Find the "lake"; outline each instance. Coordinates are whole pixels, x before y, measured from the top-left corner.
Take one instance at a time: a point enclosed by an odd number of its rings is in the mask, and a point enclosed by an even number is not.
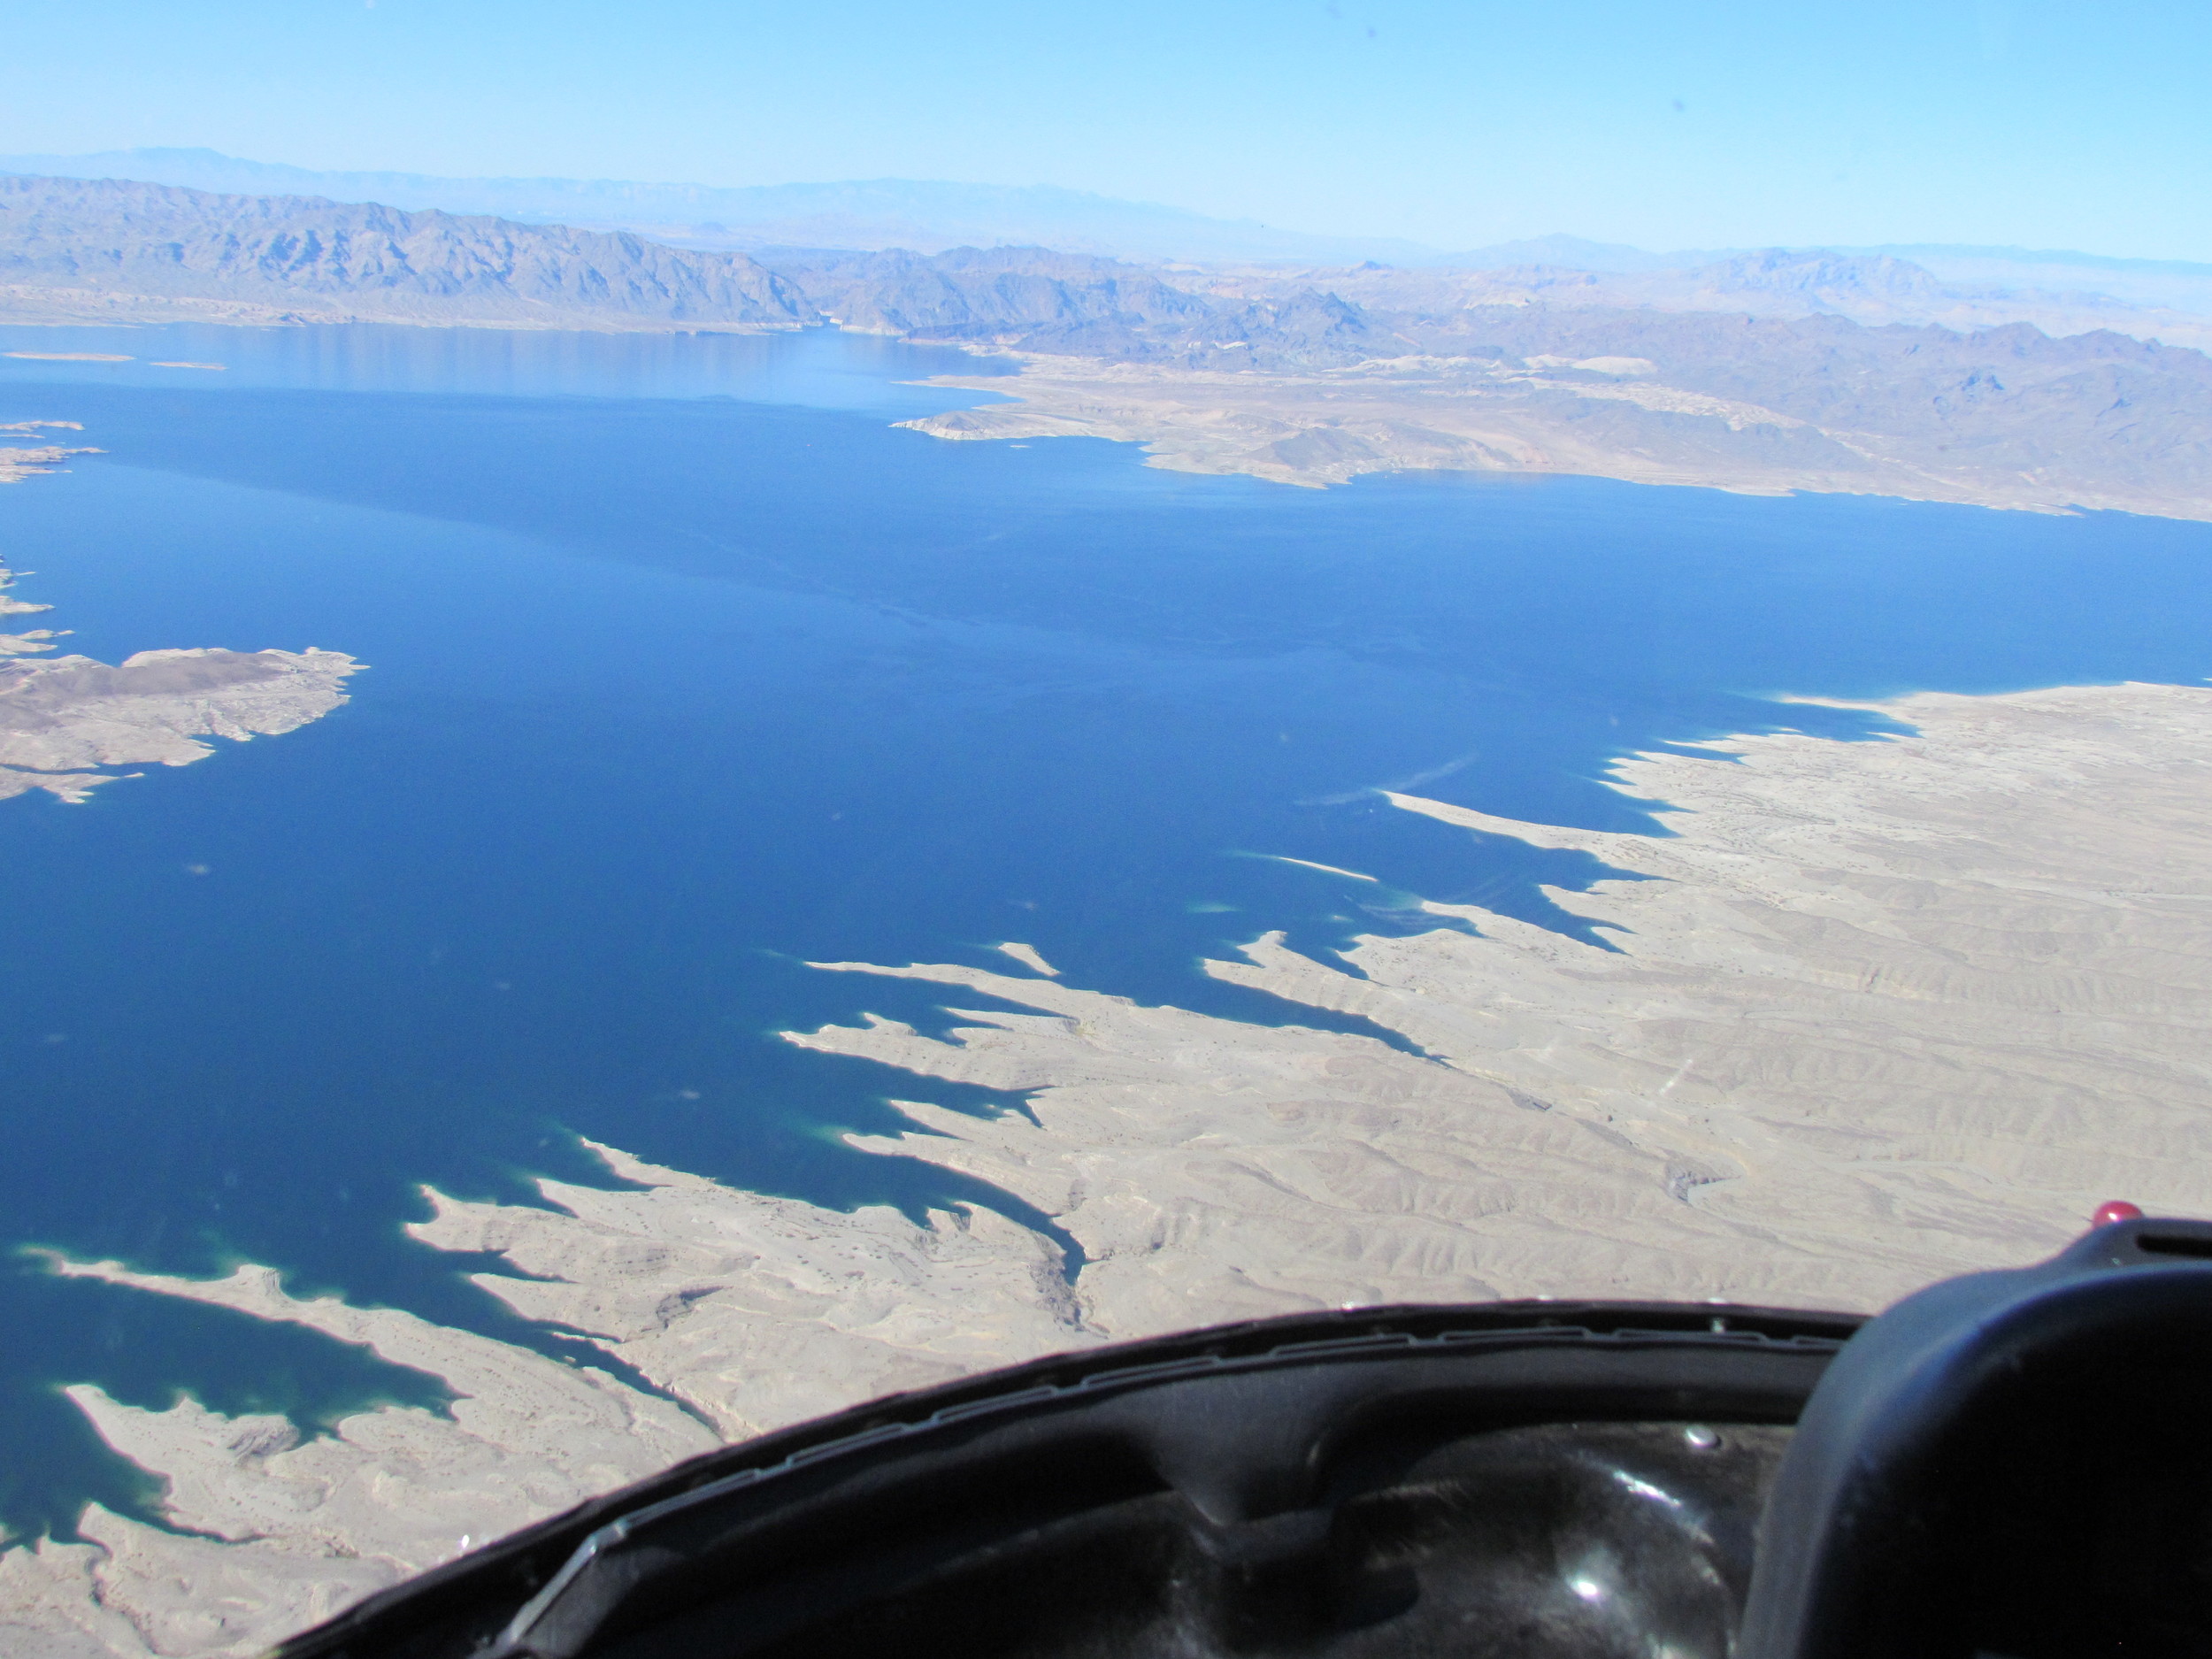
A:
[[[1599,780],[1615,755],[1737,731],[1795,727],[1850,741],[1885,727],[1876,716],[1771,701],[2212,674],[2212,526],[2108,515],[2045,517],[1847,497],[1763,499],[1579,480],[1394,475],[1325,492],[1148,470],[1136,449],[1092,441],[945,444],[888,423],[985,397],[907,384],[976,360],[826,330],[761,340],[359,328],[0,329],[0,350],[128,353],[123,365],[0,358],[0,419],[77,419],[104,453],[0,491],[0,546],[72,649],[108,661],[155,646],[327,647],[371,664],[328,718],[61,804],[38,795],[0,804],[12,933],[0,1000],[10,1155],[0,1165],[0,1223],[10,1241],[194,1275],[267,1261],[288,1279],[564,1353],[581,1346],[523,1323],[402,1232],[424,1185],[522,1202],[533,1174],[604,1181],[576,1135],[738,1184],[832,1203],[979,1202],[1049,1222],[947,1171],[849,1150],[840,1133],[894,1128],[887,1093],[987,1110],[991,1097],[791,1048],[774,1034],[874,1011],[941,1030],[941,987],[809,971],[807,960],[1003,962],[997,941],[1031,942],[1078,985],[1260,1021],[1326,1018],[1206,978],[1196,964],[1271,928],[1306,950],[1429,925],[1410,895],[1472,903],[1574,929],[1541,894],[1601,873],[1587,857],[1480,841],[1378,802],[1394,786],[1515,817],[1635,831],[1655,821]],[[144,1514],[148,1491],[56,1391],[81,1379],[151,1406],[186,1390],[223,1410],[282,1409],[311,1425],[375,1399],[437,1400],[436,1384],[311,1334],[85,1281],[57,1282],[19,1253],[0,1272],[0,1523],[65,1532],[88,1497]]]

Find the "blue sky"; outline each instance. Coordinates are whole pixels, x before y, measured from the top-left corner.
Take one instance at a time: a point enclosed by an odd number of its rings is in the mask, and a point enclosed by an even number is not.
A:
[[[2212,260],[2212,5],[1967,0],[1852,5],[1398,0],[821,1],[807,5],[619,0],[73,0],[11,8],[0,73],[0,151],[73,152],[140,145],[204,145],[247,157],[314,166],[755,183],[885,176],[1064,185],[1302,229],[1386,234],[1459,247],[1556,230],[1658,247],[1938,241],[2069,247],[2118,255]]]

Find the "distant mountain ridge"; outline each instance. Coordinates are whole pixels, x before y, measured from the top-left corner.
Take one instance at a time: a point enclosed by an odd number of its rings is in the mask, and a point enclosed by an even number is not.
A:
[[[1689,270],[1754,252],[1744,249],[1654,250],[1557,234],[1454,251],[1403,239],[1310,233],[1049,186],[1005,187],[932,180],[879,180],[740,187],[548,178],[456,178],[391,171],[324,171],[236,158],[209,149],[149,148],[73,155],[0,155],[0,174],[128,180],[230,194],[296,196],[641,234],[683,245],[747,250],[780,246],[937,253],[956,246],[1028,245],[1140,259],[1356,265],[1363,262],[1479,270],[1538,265],[1621,274]],[[1836,254],[1911,260],[1945,281],[2042,288],[2096,288],[2130,301],[2212,311],[2212,264],[2127,258],[2062,250],[1942,244],[1832,247]]]
[[[1233,342],[1263,367],[1357,360],[1369,328],[1355,307],[1302,284],[1225,303],[1165,283],[1152,271],[1103,257],[1037,249],[958,249],[939,255],[785,251],[772,268],[743,252],[674,248],[634,235],[308,197],[234,196],[141,182],[0,176],[0,319],[50,321],[371,321],[457,326],[738,330],[786,329],[831,323],[912,337],[1137,360],[1174,360]]]
[[[1139,362],[1192,363],[1238,350],[1240,366],[1282,367],[1348,364],[1372,355],[1381,336],[1359,308],[1309,284],[1288,282],[1269,295],[1225,303],[1166,282],[1152,272],[1093,256],[1061,254],[1046,249],[959,249],[928,257],[909,251],[764,250],[763,260],[826,318],[843,326],[933,342],[1012,344],[1023,350]]]
[[[1314,482],[1417,465],[1556,471],[1763,489],[1841,488],[2055,511],[2077,503],[2212,519],[2212,358],[2190,347],[2207,322],[2044,294],[2028,306],[1947,286],[1912,262],[1769,250],[1685,269],[1611,274],[1541,265],[1501,269],[1149,265],[1033,246],[938,251],[676,248],[634,234],[309,197],[224,195],[144,182],[0,176],[0,319],[47,322],[378,322],[560,328],[752,331],[836,324],[918,340],[1033,354],[1023,375],[990,385],[1025,402],[1020,413],[982,409],[922,424],[938,437],[1091,434],[1146,441],[1162,463]]]
[[[1261,259],[1352,264],[1369,258],[1427,261],[1437,250],[1394,239],[1314,235],[1050,186],[1010,187],[893,180],[734,187],[557,179],[448,178],[396,172],[323,172],[234,158],[209,150],[152,149],[84,155],[0,157],[0,173],[144,181],[231,194],[307,196],[342,201],[373,201],[399,208],[633,231],[681,243],[741,249],[781,245],[879,250],[899,246],[927,253],[961,245],[1025,244],[1147,258]]]
[[[552,326],[794,327],[814,318],[784,283],[742,253],[678,250],[634,236],[303,197],[222,196],[157,184],[0,176],[0,283],[44,298],[45,305],[109,314],[199,316],[225,306],[237,320],[371,320]]]

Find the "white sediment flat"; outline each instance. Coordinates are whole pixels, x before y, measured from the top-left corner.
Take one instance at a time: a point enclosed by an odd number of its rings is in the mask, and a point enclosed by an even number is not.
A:
[[[1732,1299],[1870,1310],[1941,1275],[2035,1260],[2077,1233],[2097,1201],[2126,1196],[2154,1213],[2212,1211],[2212,689],[2133,684],[1978,698],[1922,695],[1884,706],[1918,734],[1853,744],[1785,733],[1624,760],[1619,787],[1666,805],[1669,835],[1623,835],[1519,823],[1404,795],[1397,805],[1478,833],[1592,853],[1624,876],[1552,898],[1597,927],[1609,949],[1473,908],[1435,905],[1437,931],[1359,941],[1340,962],[1297,953],[1271,933],[1208,972],[1279,995],[1287,1024],[1265,1026],[1135,1002],[1049,979],[949,964],[823,966],[938,983],[1033,1011],[965,1013],[945,1041],[883,1018],[790,1036],[799,1045],[1028,1095],[1029,1112],[980,1116],[908,1101],[914,1132],[852,1143],[971,1173],[1049,1213],[1087,1256],[1071,1285],[1056,1243],[989,1210],[841,1212],[737,1190],[598,1149],[631,1191],[545,1183],[551,1210],[434,1199],[424,1242],[503,1256],[521,1276],[477,1279],[524,1316],[581,1331],[686,1408],[616,1379],[395,1312],[288,1297],[265,1269],[200,1283],[79,1263],[58,1270],[303,1324],[445,1378],[458,1399],[449,1416],[386,1406],[305,1441],[281,1418],[227,1418],[190,1401],[148,1412],[82,1386],[72,1394],[111,1445],[169,1480],[169,1514],[192,1538],[95,1509],[80,1543],[0,1552],[0,1650],[18,1655],[247,1655],[373,1588],[690,1451],[900,1388],[1037,1354],[1222,1319],[1348,1303],[1577,1294]],[[1302,1007],[1357,1013],[1423,1050],[1294,1024]]]

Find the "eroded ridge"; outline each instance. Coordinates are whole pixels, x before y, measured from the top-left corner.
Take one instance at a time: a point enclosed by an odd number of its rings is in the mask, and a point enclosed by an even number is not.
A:
[[[1656,805],[1669,834],[1621,835],[1519,823],[1407,795],[1394,803],[1470,832],[1591,852],[1623,874],[1552,898],[1602,930],[1610,950],[1474,908],[1430,904],[1440,927],[1318,958],[1268,934],[1208,970],[1302,1006],[1352,1011],[1413,1040],[1429,1058],[1362,1036],[1149,1006],[1028,972],[951,965],[823,964],[946,985],[983,1002],[941,1041],[883,1018],[791,1035],[802,1046],[1027,1095],[1027,1112],[980,1116],[907,1101],[913,1132],[853,1144],[971,1173],[1051,1214],[1087,1254],[1071,1285],[1052,1241],[991,1211],[848,1213],[741,1191],[599,1149],[628,1191],[544,1183],[549,1210],[433,1198],[424,1242],[501,1256],[518,1271],[478,1279],[525,1317],[585,1333],[659,1392],[392,1311],[288,1296],[265,1269],[203,1283],[87,1263],[62,1270],[308,1325],[447,1379],[451,1414],[383,1407],[304,1441],[281,1419],[227,1418],[188,1400],[159,1413],[72,1391],[109,1443],[165,1477],[180,1536],[95,1508],[84,1539],[0,1554],[0,1635],[66,1654],[244,1654],[375,1586],[679,1454],[915,1383],[1107,1338],[1329,1303],[1580,1294],[1762,1300],[1870,1310],[1932,1278],[2047,1254],[2101,1198],[2124,1194],[2154,1211],[2212,1212],[2212,1090],[2201,1065],[2212,1003],[2212,689],[2136,684],[1975,698],[1924,695],[1883,706],[1910,734],[1847,744],[1785,733],[1624,760],[1617,786]]]

